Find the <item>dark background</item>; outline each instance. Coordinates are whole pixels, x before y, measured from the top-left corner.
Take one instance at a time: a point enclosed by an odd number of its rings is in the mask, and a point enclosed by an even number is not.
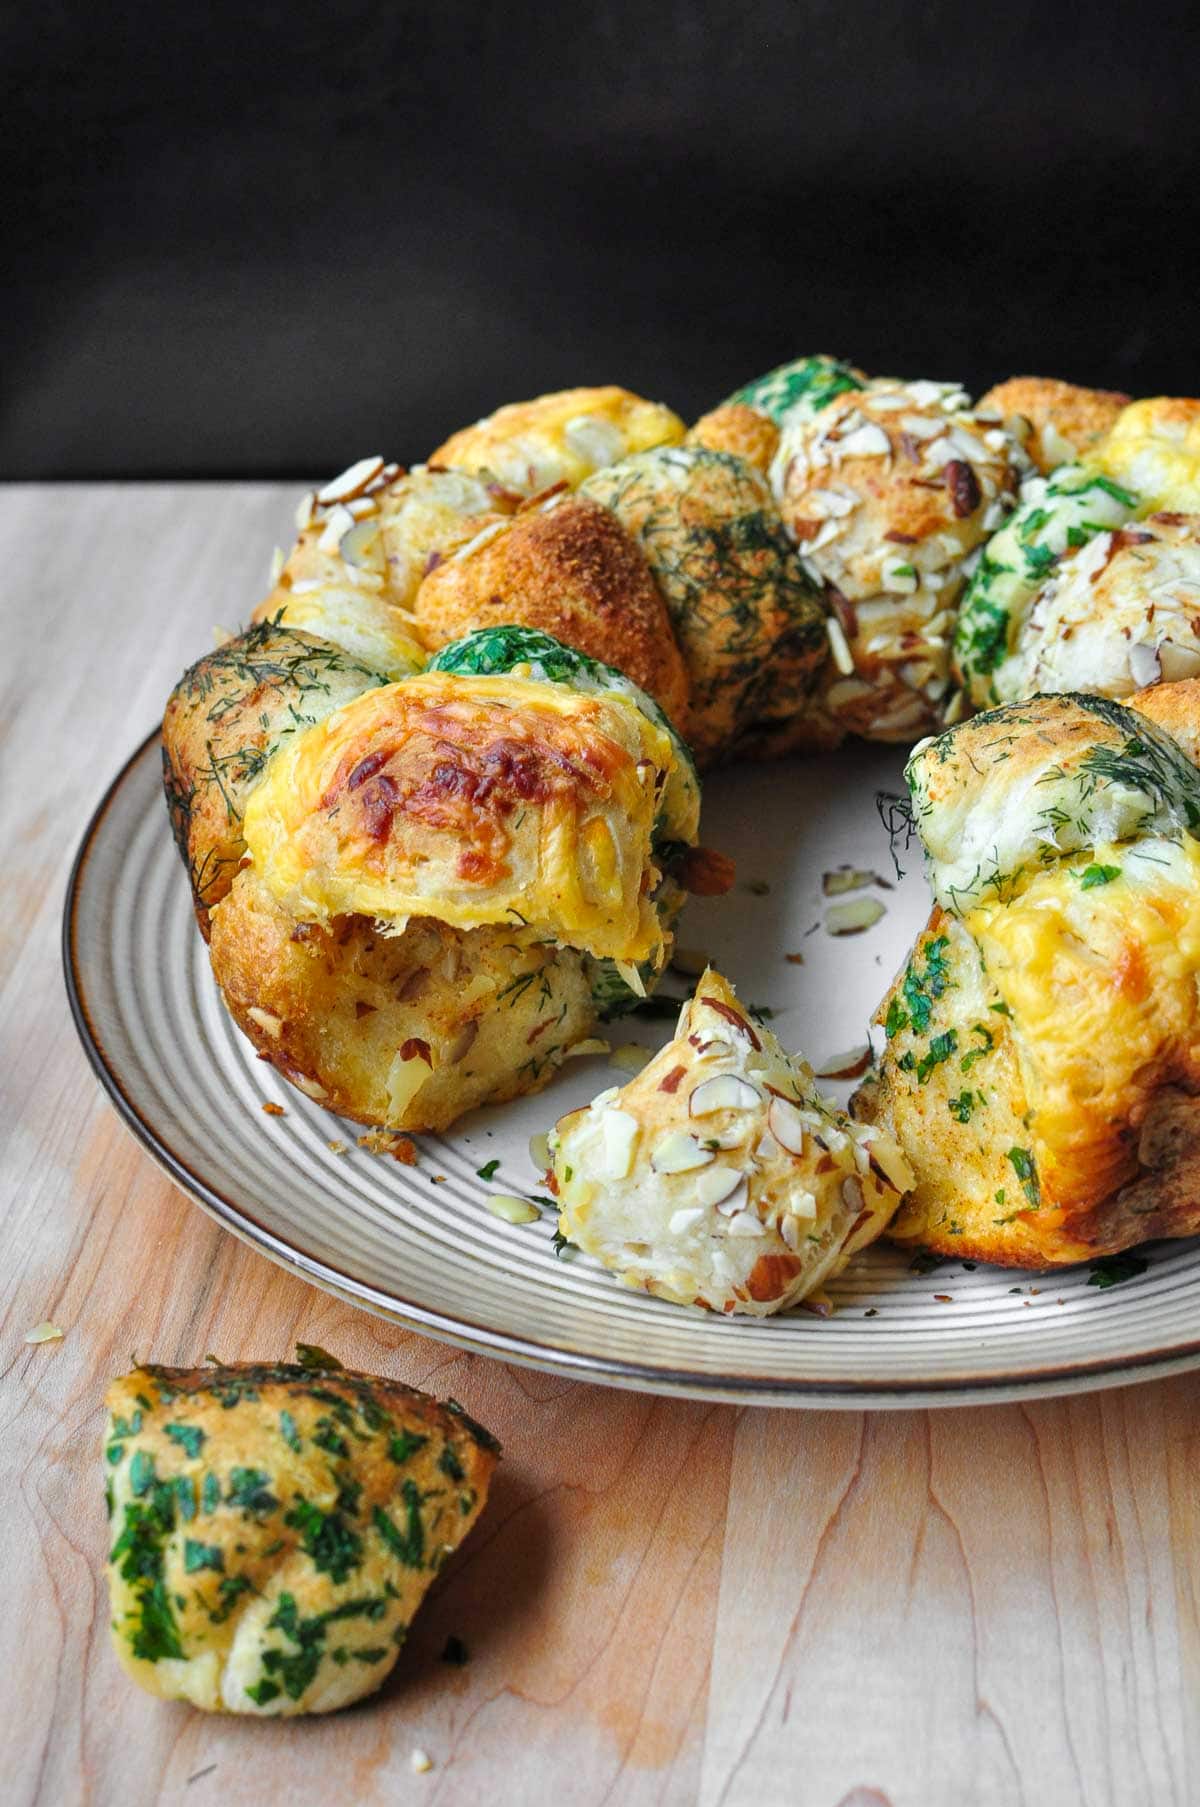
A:
[[[973,390],[1014,371],[1036,371],[1146,393],[1200,389],[1200,110],[1197,11],[1186,7],[813,3],[542,6],[312,4],[103,7],[52,3],[0,13],[0,122],[4,159],[0,476],[312,474],[376,449],[409,461],[496,403],[575,383],[619,381],[694,415],[740,381],[798,352],[833,349],[878,372],[962,378]]]

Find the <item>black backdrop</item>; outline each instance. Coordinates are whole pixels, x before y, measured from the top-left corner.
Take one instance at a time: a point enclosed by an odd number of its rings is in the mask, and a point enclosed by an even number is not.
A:
[[[694,414],[748,375],[801,351],[830,348],[881,372],[959,377],[972,387],[1027,369],[1143,392],[1195,393],[1200,385],[1200,94],[1195,7],[957,5],[911,0],[744,4],[406,5],[364,0],[102,6],[52,0],[0,14],[4,194],[0,476],[313,473],[377,449],[408,460],[497,402],[576,382],[620,381]]]

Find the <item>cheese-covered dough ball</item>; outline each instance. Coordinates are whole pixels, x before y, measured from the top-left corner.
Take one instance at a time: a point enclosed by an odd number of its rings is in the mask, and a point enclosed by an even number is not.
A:
[[[653,846],[661,806],[672,814],[665,831],[673,840],[695,840],[699,793],[680,777],[673,738],[624,694],[585,695],[564,685],[508,676],[476,677],[438,671],[367,693],[303,735],[277,757],[247,802],[243,833],[257,872],[273,895],[298,919],[324,923],[344,913],[366,914],[398,934],[412,917],[430,916],[460,929],[499,924],[530,926],[591,954],[631,962],[665,958],[666,936],[651,899],[657,878]]]
[[[596,501],[560,492],[471,540],[436,565],[420,586],[415,605],[416,625],[426,645],[435,649],[473,629],[518,624],[547,631],[561,641],[622,670],[658,702],[674,722],[686,721],[689,677],[663,602],[642,554],[616,518]]]
[[[583,954],[547,944],[545,935],[518,925],[460,930],[428,917],[413,919],[401,934],[385,934],[365,915],[342,915],[326,924],[299,922],[278,903],[252,869],[239,873],[229,895],[212,914],[212,970],[233,1018],[262,1057],[317,1104],[366,1124],[415,1133],[444,1130],[468,1110],[540,1089],[552,1076],[573,1044],[591,1035],[596,1024],[598,983]]]
[[[771,476],[786,526],[811,567],[832,590],[836,617],[830,624],[833,660],[820,708],[844,728],[873,739],[904,741],[939,721],[949,683],[950,644],[967,558],[1003,520],[1015,500],[1020,451],[1004,428],[981,423],[956,385],[879,379],[864,389],[841,392],[819,409],[799,405],[786,417]]]
[[[597,474],[583,486],[583,493],[609,508],[640,547],[663,596],[690,676],[691,700],[685,734],[702,765],[733,753],[740,737],[759,723],[790,719],[802,709],[816,682],[827,645],[818,590],[785,535],[766,480],[741,459],[699,446],[662,448],[632,457]]]
[[[657,445],[677,443],[684,436],[684,423],[669,409],[614,385],[553,392],[529,401],[509,404],[453,435],[430,455],[429,464],[449,466],[489,476],[523,495],[533,495],[563,480],[574,488],[594,471],[634,453]]]
[[[376,1690],[391,1671],[420,1602],[441,1566],[463,1540],[483,1509],[500,1446],[451,1400],[444,1405],[395,1381],[349,1372],[313,1351],[310,1365],[218,1365],[195,1371],[143,1365],[109,1387],[105,1453],[111,1541],[107,1566],[113,1647],[125,1671],[148,1692],[210,1711],[272,1717],[333,1711]]]
[[[853,1101],[854,1112],[893,1133],[909,1160],[917,1182],[893,1223],[893,1235],[956,1256],[1030,1267],[1053,1266],[1200,1229],[1200,812],[1200,776],[1177,742],[1140,714],[1105,699],[1054,695],[988,712],[928,745],[914,764],[914,809],[939,905],[877,1016],[887,1041],[877,1072]],[[1196,711],[1197,683],[1159,686],[1149,697],[1186,693],[1159,718]]]
[[[1010,660],[994,674],[994,686],[1004,700],[1060,691],[1087,691],[1121,700],[1148,684],[1200,675],[1200,515],[1158,514],[1100,535],[1062,559],[1029,608]]]
[[[1022,656],[1031,608],[1061,560],[1108,529],[1121,527],[1139,507],[1139,497],[1099,471],[1072,464],[1061,467],[1050,478],[1032,477],[1022,487],[1020,505],[984,547],[962,599],[954,634],[954,671],[975,706],[1021,699],[1041,688],[1064,688],[1057,685],[1030,685]],[[1103,688],[1080,681],[1071,688]]]
[[[677,1303],[697,1303],[721,1312],[765,1316],[794,1304],[818,1287],[885,1228],[912,1176],[889,1136],[857,1125],[819,1096],[812,1069],[800,1058],[787,1055],[769,1031],[752,1021],[725,980],[709,969],[681,1013],[675,1037],[629,1084],[603,1093],[588,1107],[562,1118],[550,1137],[562,1234],[611,1269],[624,1284]]]
[[[1200,512],[1200,399],[1159,397],[1133,403],[1121,412],[1108,433],[1095,449],[1092,460],[1108,475],[1140,496],[1144,511]]]
[[[1046,474],[1088,455],[1107,432],[1130,398],[1125,394],[1082,387],[1055,379],[1036,377],[1014,377],[992,388],[975,404],[978,417],[993,416],[1009,425],[1040,472]]]
[[[210,911],[227,893],[245,850],[241,825],[246,799],[280,746],[368,689],[386,682],[386,676],[325,639],[266,621],[229,640],[188,668],[169,698],[163,721],[164,784],[174,835],[191,882],[198,921],[207,937]]]

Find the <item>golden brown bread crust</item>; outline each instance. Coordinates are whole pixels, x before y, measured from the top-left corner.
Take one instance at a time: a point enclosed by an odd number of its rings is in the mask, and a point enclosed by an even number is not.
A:
[[[427,463],[488,475],[528,496],[564,479],[574,488],[590,473],[629,454],[657,445],[677,443],[684,435],[684,424],[670,409],[613,384],[554,392],[501,407],[489,416],[455,433],[432,453]]]
[[[456,930],[427,918],[412,922],[401,936],[384,936],[365,916],[338,917],[326,927],[298,923],[275,901],[251,868],[239,874],[227,899],[212,913],[212,969],[234,1019],[261,1055],[308,1096],[339,1114],[361,1122],[414,1132],[443,1130],[468,1109],[540,1089],[552,1076],[568,1047],[590,1034],[597,1018],[582,956],[572,950],[546,947],[526,932],[503,928]]]
[[[989,390],[976,404],[976,413],[994,413],[1004,421],[1016,417],[1029,423],[1030,430],[1024,441],[1025,449],[1040,471],[1047,474],[1063,463],[1085,456],[1103,437],[1131,398],[1123,393],[1086,388],[1056,379],[1028,376],[1011,378]]]
[[[777,449],[780,435],[778,424],[768,415],[746,403],[726,402],[701,417],[690,430],[684,443],[738,456],[754,468],[766,474]]]
[[[686,724],[689,678],[661,596],[637,547],[610,511],[585,497],[559,495],[544,506],[524,509],[508,524],[495,517],[493,536],[448,557],[425,576],[416,597],[416,627],[428,647],[434,650],[475,628],[516,624],[548,631],[564,643],[620,669],[658,702],[673,723]]]
[[[191,666],[172,692],[162,721],[164,785],[174,835],[190,878],[198,923],[207,939],[210,910],[227,894],[246,846],[241,831],[245,802],[275,751],[297,733],[384,680],[383,675],[326,640],[266,621],[229,640]]]
[[[1194,764],[1200,767],[1200,677],[1164,683],[1157,683],[1141,690],[1126,700],[1127,707],[1138,711],[1171,735],[1183,749]]]
[[[143,1366],[111,1383],[105,1461],[113,1539],[108,1567],[114,1649],[130,1677],[157,1696],[187,1700],[204,1710],[276,1716],[331,1711],[375,1690],[393,1667],[408,1626],[437,1571],[482,1512],[500,1447],[452,1401],[442,1404],[391,1379],[348,1372],[318,1350],[302,1351],[308,1365],[241,1364],[192,1370]]]

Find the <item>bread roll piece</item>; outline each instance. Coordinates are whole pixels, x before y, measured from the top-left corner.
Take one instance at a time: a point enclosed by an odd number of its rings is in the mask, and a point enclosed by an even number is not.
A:
[[[1091,460],[1118,483],[1140,495],[1142,512],[1200,512],[1200,399],[1161,397],[1134,402],[1120,413],[1106,436],[1096,446]]]
[[[241,826],[246,800],[276,751],[299,733],[385,680],[384,674],[325,639],[266,620],[229,640],[188,668],[169,698],[163,720],[164,786],[175,839],[189,875],[198,922],[207,939],[210,910],[227,894],[245,850]]]
[[[765,478],[741,459],[699,446],[662,448],[627,459],[587,480],[582,493],[609,508],[640,547],[663,596],[689,674],[691,697],[685,733],[702,767],[734,754],[741,737],[760,723],[791,719],[803,709],[818,677],[827,648],[818,588],[789,544]]]
[[[474,629],[520,625],[543,630],[565,643],[624,672],[659,703],[673,722],[685,723],[688,709],[688,674],[662,598],[642,554],[613,514],[594,500],[559,492],[461,546],[429,572],[416,595],[416,627],[427,647],[436,649]]]
[[[681,1013],[674,1038],[637,1077],[560,1120],[550,1139],[562,1234],[611,1269],[624,1284],[674,1302],[761,1317],[792,1306],[819,1286],[884,1229],[913,1176],[888,1135],[857,1125],[819,1096],[813,1071],[801,1057],[787,1055],[769,1030],[754,1022],[723,978],[709,969]]]
[[[978,717],[920,751],[911,770],[915,816],[939,906],[876,1017],[887,1039],[877,1074],[852,1101],[855,1113],[895,1135],[917,1181],[892,1226],[895,1237],[946,1253],[1008,1265],[1049,1267],[1119,1250],[1149,1238],[1195,1234],[1200,1223],[1200,775],[1172,740],[1140,714],[1095,697],[1043,697]],[[1187,690],[1179,705],[1200,719],[1196,685],[1162,686],[1154,696]]]
[[[1013,377],[994,387],[981,397],[975,410],[980,416],[993,415],[1010,425],[1039,471],[1045,475],[1090,453],[1111,427],[1130,398],[1124,394],[1082,387],[1055,379],[1036,377]]]
[[[1054,577],[1059,561],[1085,547],[1098,535],[1126,524],[1141,504],[1138,495],[1097,470],[1070,463],[1048,478],[1034,477],[1022,485],[1020,505],[985,545],[964,592],[954,632],[954,673],[976,707],[1021,699],[1041,688],[1104,688],[1084,680],[1072,686],[1030,685],[1026,666],[1027,625],[1036,600]]]
[[[867,380],[863,372],[824,354],[794,360],[749,383],[694,424],[686,443],[735,454],[766,475],[778,448],[781,423],[793,408],[802,407],[814,413],[839,394],[865,386]]]
[[[675,444],[684,436],[684,424],[670,409],[615,386],[570,389],[507,405],[450,437],[429,456],[430,466],[450,466],[489,477],[528,497],[564,480],[573,489],[593,472],[628,455],[661,444]]]
[[[993,674],[993,687],[1006,700],[1059,691],[1086,691],[1120,700],[1161,679],[1174,680],[1200,675],[1200,515],[1157,514],[1095,537],[1060,561],[1030,606],[1009,660]]]
[[[1001,524],[1014,503],[1024,455],[1005,427],[980,421],[962,390],[949,383],[880,379],[863,388],[842,390],[818,408],[798,404],[785,418],[770,476],[786,528],[832,596],[836,618],[830,624],[833,658],[823,684],[819,708],[840,728],[872,739],[905,742],[940,722],[950,686],[950,644],[968,556]]]
[[[314,1102],[364,1124],[416,1133],[442,1131],[470,1109],[538,1090],[549,1081],[572,1045],[592,1034],[598,1017],[600,981],[579,951],[547,945],[544,936],[519,926],[455,929],[429,917],[414,919],[399,935],[385,935],[364,915],[344,915],[324,924],[299,922],[276,901],[252,869],[239,873],[228,897],[212,914],[212,969],[233,1018],[261,1055]]]
[[[142,1366],[110,1385],[104,1449],[111,1538],[108,1568],[113,1649],[126,1672],[148,1692],[210,1711],[273,1717],[333,1711],[377,1690],[394,1665],[409,1625],[432,1580],[481,1515],[500,1449],[494,1439],[450,1400],[444,1405],[395,1381],[349,1372],[314,1350],[310,1365],[218,1365],[196,1370]]]
[[[653,847],[661,808],[666,813],[663,831],[672,841],[695,841],[699,792],[680,766],[673,738],[625,694],[584,695],[566,685],[508,676],[477,677],[437,671],[369,692],[301,736],[275,760],[247,802],[243,833],[261,881],[297,920],[324,923],[347,913],[367,915],[399,934],[411,918],[427,916],[461,929],[493,925],[527,926],[597,956],[632,962],[665,957],[665,935],[652,900],[658,877]]]

